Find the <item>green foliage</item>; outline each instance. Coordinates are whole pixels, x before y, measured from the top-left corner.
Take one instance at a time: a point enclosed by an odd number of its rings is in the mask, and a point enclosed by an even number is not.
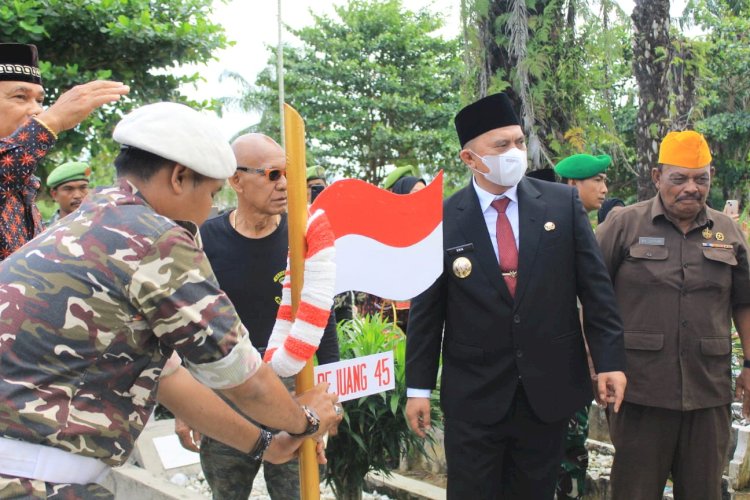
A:
[[[285,100],[297,109],[306,122],[307,144],[311,163],[325,166],[329,171],[377,184],[383,179],[387,165],[414,164],[432,176],[440,169],[464,174],[457,157],[458,145],[452,125],[452,118],[458,103],[457,92],[461,70],[457,41],[446,41],[434,34],[442,25],[441,16],[426,11],[412,12],[404,9],[400,0],[354,0],[335,8],[336,17],[313,15],[314,25],[291,31],[301,42],[300,48],[284,47]],[[239,104],[244,108],[262,111],[262,119],[257,130],[278,137],[278,99],[274,49],[270,48],[269,66],[258,77],[253,87],[245,82],[246,94]]]
[[[123,113],[140,104],[163,100],[187,102],[178,89],[181,85],[199,82],[199,74],[180,76],[173,74],[174,68],[181,64],[205,63],[211,59],[213,52],[228,45],[222,28],[208,20],[212,7],[212,0],[14,0],[0,4],[0,35],[3,41],[37,44],[42,62],[41,69],[48,102],[52,102],[64,91],[76,85],[95,79],[112,79],[124,82],[131,86],[130,96],[114,107],[110,106],[100,109],[73,131],[65,132],[39,175],[43,179],[58,161],[91,156],[95,183],[108,181],[112,177],[111,160],[118,149],[110,138],[115,124]],[[210,103],[191,103],[205,106]]]
[[[409,430],[405,415],[406,395],[405,370],[405,338],[403,332],[395,325],[378,316],[368,316],[339,324],[338,331],[342,359],[349,359],[394,350],[395,380],[395,390],[349,401],[343,403],[345,414],[337,435],[330,439],[327,450],[328,462],[326,481],[331,484],[337,498],[358,498],[362,490],[366,474],[371,471],[387,473],[398,465],[401,456],[410,452],[424,452],[424,442]],[[440,422],[437,412],[433,417],[433,424]]]
[[[634,160],[635,92],[632,81],[631,21],[614,0],[603,0],[596,2],[541,0],[525,2],[528,13],[525,58],[517,61],[509,55],[511,12],[516,6],[516,0],[462,0],[462,16],[467,59],[473,67],[466,70],[463,84],[468,101],[483,93],[482,82],[484,77],[480,68],[490,68],[487,92],[508,91],[520,108],[523,81],[518,77],[522,69],[528,73],[528,92],[534,112],[534,129],[539,136],[546,155],[541,162],[553,164],[569,155],[582,152],[611,154],[615,160],[608,175],[624,193],[617,193],[624,197],[633,191],[632,164]]]
[[[711,146],[717,182],[721,188],[724,199],[733,198],[747,201],[747,187],[750,180],[750,144],[747,139],[750,131],[750,82],[747,77],[750,67],[750,4],[745,1],[707,0],[696,0],[689,3],[687,13],[706,33],[702,41],[703,58],[697,92],[699,93],[703,118],[696,123],[696,128],[706,136]]]

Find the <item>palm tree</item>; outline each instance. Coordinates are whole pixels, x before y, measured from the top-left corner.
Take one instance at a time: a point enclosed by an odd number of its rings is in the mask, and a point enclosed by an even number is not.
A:
[[[633,37],[633,69],[639,91],[639,107],[636,124],[637,174],[637,194],[638,200],[650,199],[655,193],[650,173],[652,167],[657,166],[659,143],[668,128],[669,110],[669,75],[671,54],[669,29],[670,25],[669,0],[636,0],[632,15],[634,32]]]

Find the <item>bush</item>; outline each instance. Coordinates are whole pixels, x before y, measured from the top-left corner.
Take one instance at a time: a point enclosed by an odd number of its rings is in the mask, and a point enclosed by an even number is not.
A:
[[[413,452],[425,454],[425,441],[415,435],[409,428],[405,417],[406,395],[405,370],[405,336],[397,326],[379,316],[368,316],[339,324],[338,333],[342,359],[349,359],[394,350],[395,390],[344,402],[345,414],[337,435],[331,438],[327,448],[328,463],[326,480],[332,487],[338,499],[357,499],[361,497],[366,475],[372,471],[390,474],[390,470],[397,467],[401,456]],[[437,411],[438,405],[434,404],[433,424],[438,424],[440,420]]]

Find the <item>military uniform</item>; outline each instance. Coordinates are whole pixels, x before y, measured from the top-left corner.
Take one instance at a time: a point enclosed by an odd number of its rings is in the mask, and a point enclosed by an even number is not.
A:
[[[110,466],[121,465],[127,459],[154,406],[159,377],[167,359],[176,349],[195,378],[215,390],[235,386],[248,379],[259,368],[261,361],[227,296],[219,289],[193,223],[178,223],[154,212],[131,184],[122,179],[116,187],[101,189],[86,199],[79,209],[0,264],[0,364],[2,371],[0,390],[4,398],[0,421],[0,436],[43,445],[98,459]],[[42,498],[53,489],[79,490],[88,486],[69,486],[8,477],[0,478],[0,497],[31,489]]]
[[[613,473],[613,490],[616,496],[625,487],[643,486],[653,491],[659,487],[643,476],[635,477],[646,468],[659,469],[670,466],[673,454],[695,463],[696,470],[678,470],[680,481],[697,498],[715,498],[729,435],[729,404],[732,400],[731,371],[731,324],[733,307],[750,303],[750,279],[747,244],[737,224],[724,214],[704,207],[685,235],[669,221],[659,195],[651,199],[613,212],[595,233],[611,276],[624,322],[628,385],[623,406],[618,414],[610,414],[610,430],[616,451]],[[668,437],[675,442],[663,442],[678,425],[683,435]]]
[[[559,473],[556,494],[558,500],[567,499],[579,499],[584,497],[587,468],[589,460],[586,442],[589,433],[588,414],[591,405],[587,404],[573,415],[568,423],[568,428],[565,439],[565,452]],[[581,180],[589,179],[605,172],[612,162],[611,156],[605,155],[594,156],[587,154],[576,154],[566,158],[555,165],[554,170],[564,181],[568,179]],[[583,203],[586,199],[578,191]]]
[[[34,202],[42,183],[35,174],[38,164],[47,154],[56,141],[55,136],[35,119],[31,119],[8,137],[0,138],[0,262],[43,230],[41,215]]]

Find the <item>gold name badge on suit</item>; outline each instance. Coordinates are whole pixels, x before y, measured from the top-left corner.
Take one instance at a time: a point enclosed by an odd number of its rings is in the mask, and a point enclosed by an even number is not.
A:
[[[454,260],[452,267],[454,273],[457,277],[462,279],[467,277],[471,274],[472,268],[472,263],[468,258],[464,257],[459,257]]]

